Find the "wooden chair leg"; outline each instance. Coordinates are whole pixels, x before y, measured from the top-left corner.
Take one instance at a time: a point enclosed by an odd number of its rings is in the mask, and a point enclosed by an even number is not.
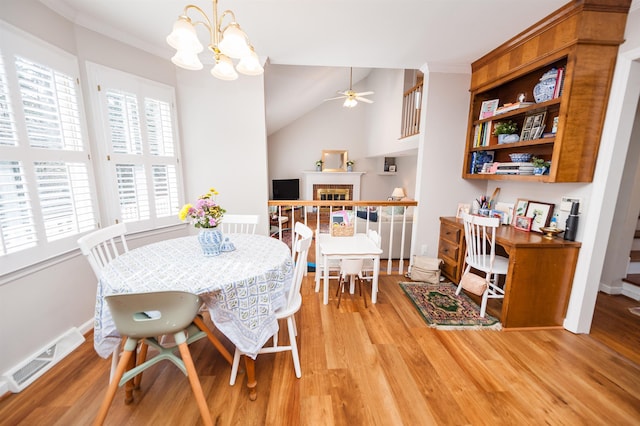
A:
[[[206,334],[209,340],[228,362],[231,366],[233,363],[233,358],[226,348],[222,344],[205,324],[202,318],[199,315],[194,318],[193,322],[198,328]]]
[[[213,424],[207,404],[204,394],[193,363],[187,343],[185,342],[178,345],[181,356],[187,370],[187,375],[191,385],[193,393],[197,402],[203,422],[207,426],[213,426]]]
[[[133,400],[134,378],[133,378],[125,383],[125,399],[124,401],[126,405],[130,404]],[[131,355],[128,361],[127,367],[125,371],[129,371],[137,365],[137,352],[135,347],[131,352]],[[118,377],[118,382],[120,379]]]
[[[366,292],[363,292],[363,280],[358,277],[359,278],[357,278],[360,291],[360,295],[363,296],[363,297],[365,308],[368,308],[366,297]]]
[[[129,364],[133,354],[133,351],[126,351],[122,353],[113,378],[109,384],[107,392],[94,422],[94,426],[99,426],[103,424],[118,387],[119,382]]]
[[[341,276],[338,288],[338,292],[337,297],[338,295],[338,300],[337,307],[339,308],[343,291],[344,289],[344,283],[345,281],[342,276]]]

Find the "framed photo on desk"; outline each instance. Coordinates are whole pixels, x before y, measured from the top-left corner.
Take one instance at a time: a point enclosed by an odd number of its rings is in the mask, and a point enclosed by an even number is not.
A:
[[[526,214],[525,216],[532,218],[531,227],[531,231],[538,232],[542,232],[540,228],[548,226],[554,209],[554,204],[540,202],[534,201],[529,201],[527,208]]]

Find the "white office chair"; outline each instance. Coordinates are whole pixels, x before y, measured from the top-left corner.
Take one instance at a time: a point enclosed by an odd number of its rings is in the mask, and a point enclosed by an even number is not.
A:
[[[481,317],[485,317],[487,302],[489,298],[504,298],[504,289],[498,286],[498,275],[507,275],[509,259],[495,254],[495,238],[496,230],[500,225],[500,219],[477,216],[464,213],[463,218],[465,232],[466,250],[466,256],[465,260],[466,266],[465,273],[469,272],[472,268],[484,272],[486,277],[487,287],[482,296],[482,300],[480,312]],[[461,284],[459,284],[455,294],[459,294],[462,288]]]
[[[340,259],[340,277],[339,284],[336,295],[338,299],[337,307],[339,308],[341,300],[342,294],[344,292],[344,288],[348,281],[349,284],[352,278],[357,281],[360,294],[363,298],[365,307],[367,307],[366,294],[363,295],[362,286],[362,282],[364,278],[362,274],[364,259],[360,258],[361,259]]]
[[[98,279],[104,267],[122,254],[128,252],[128,248],[125,237],[126,227],[124,223],[120,223],[93,232],[82,237],[78,240],[78,244],[82,252],[86,257],[96,277]],[[110,381],[112,380],[117,366],[120,349],[120,344],[113,352],[112,357],[110,377]]]
[[[277,320],[286,319],[287,323],[289,338],[289,345],[278,345],[278,332],[272,336],[273,345],[264,347],[260,349],[259,353],[272,353],[286,351],[291,351],[296,375],[297,379],[301,377],[301,371],[296,339],[297,334],[297,330],[294,319],[294,315],[301,308],[302,298],[300,291],[301,285],[307,266],[307,258],[309,249],[313,236],[313,231],[304,224],[298,222],[294,225],[296,234],[302,237],[296,241],[295,250],[296,253],[294,271],[292,283],[287,296],[287,301],[286,305],[275,312]],[[240,358],[242,352],[236,348],[233,360],[232,369],[230,379],[230,386],[235,384]]]
[[[256,228],[259,221],[259,215],[249,215],[229,214],[225,214],[222,219],[221,226],[223,234],[226,233],[234,233],[255,234]]]

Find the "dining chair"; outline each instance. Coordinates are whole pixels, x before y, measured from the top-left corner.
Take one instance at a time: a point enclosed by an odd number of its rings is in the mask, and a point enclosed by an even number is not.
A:
[[[336,295],[338,298],[337,306],[339,309],[342,295],[345,290],[345,286],[347,282],[351,282],[352,279],[356,281],[358,285],[360,296],[363,296],[365,307],[367,307],[366,294],[363,295],[362,286],[362,282],[364,278],[362,274],[364,259],[361,258],[357,259],[340,259],[340,277],[339,284]]]
[[[286,318],[289,338],[289,345],[278,345],[278,332],[272,336],[272,344],[264,347],[260,349],[259,354],[280,352],[285,351],[291,351],[295,372],[297,378],[301,378],[301,372],[299,356],[296,339],[297,333],[297,329],[294,317],[301,307],[302,299],[300,290],[302,282],[307,266],[307,258],[313,235],[313,231],[301,222],[296,222],[294,229],[297,235],[302,237],[295,242],[295,248],[294,271],[291,285],[287,294],[287,300],[285,306],[275,311],[275,315],[278,321]],[[230,385],[234,385],[236,380],[240,358],[243,354],[237,347],[234,354],[232,369],[230,379]]]
[[[324,261],[322,256],[320,252],[320,246],[318,237],[320,233],[319,227],[315,232],[316,237],[315,248],[316,276],[315,291],[318,292],[320,291],[320,283],[323,281],[325,272],[324,269]],[[333,279],[335,280],[339,280],[340,264],[338,259],[328,259],[328,265],[327,272],[329,280]]]
[[[93,232],[82,237],[77,241],[82,253],[87,259],[97,279],[98,279],[104,267],[122,254],[128,252],[128,246],[125,238],[126,230],[126,225],[122,222]],[[110,381],[112,380],[117,366],[120,349],[120,345],[113,351],[111,363]]]
[[[225,214],[222,220],[221,225],[223,233],[232,233],[255,234],[257,225],[259,221],[259,215],[239,214]]]
[[[163,360],[171,361],[187,376],[193,392],[204,424],[213,425],[207,404],[188,346],[192,342],[201,338],[203,334],[193,321],[197,316],[201,303],[200,297],[192,293],[181,291],[165,291],[163,292],[118,294],[105,297],[113,318],[116,328],[125,341],[123,353],[118,363],[114,378],[110,383],[94,424],[99,425],[103,424],[118,387],[128,383],[146,369]],[[134,355],[139,343],[151,346],[157,350],[158,354],[135,365]],[[160,343],[155,336],[172,335],[175,344],[169,345]],[[173,353],[178,348],[180,357]],[[140,352],[146,354],[146,348]]]
[[[465,262],[467,266],[464,273],[469,273],[472,268],[485,273],[485,278],[487,285],[487,289],[483,292],[480,312],[480,316],[484,318],[486,311],[487,303],[489,298],[504,298],[504,289],[499,286],[498,279],[498,275],[506,275],[508,271],[509,258],[495,255],[495,241],[496,230],[500,225],[500,218],[492,218],[479,216],[463,213],[463,219],[465,235],[466,249],[466,255]],[[457,296],[463,288],[460,283],[455,291]]]
[[[364,259],[362,270],[362,274],[364,279],[369,281],[373,280],[374,261],[371,257],[371,259]],[[379,249],[381,246],[381,235],[377,231],[372,229],[368,229],[367,234],[368,238],[372,240]]]

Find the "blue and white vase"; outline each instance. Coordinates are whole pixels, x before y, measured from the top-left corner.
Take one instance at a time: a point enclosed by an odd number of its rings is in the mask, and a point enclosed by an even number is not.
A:
[[[208,257],[213,256],[218,256],[222,252],[221,247],[223,240],[223,235],[221,230],[217,228],[201,228],[198,236],[198,240],[202,248],[204,255]]]

